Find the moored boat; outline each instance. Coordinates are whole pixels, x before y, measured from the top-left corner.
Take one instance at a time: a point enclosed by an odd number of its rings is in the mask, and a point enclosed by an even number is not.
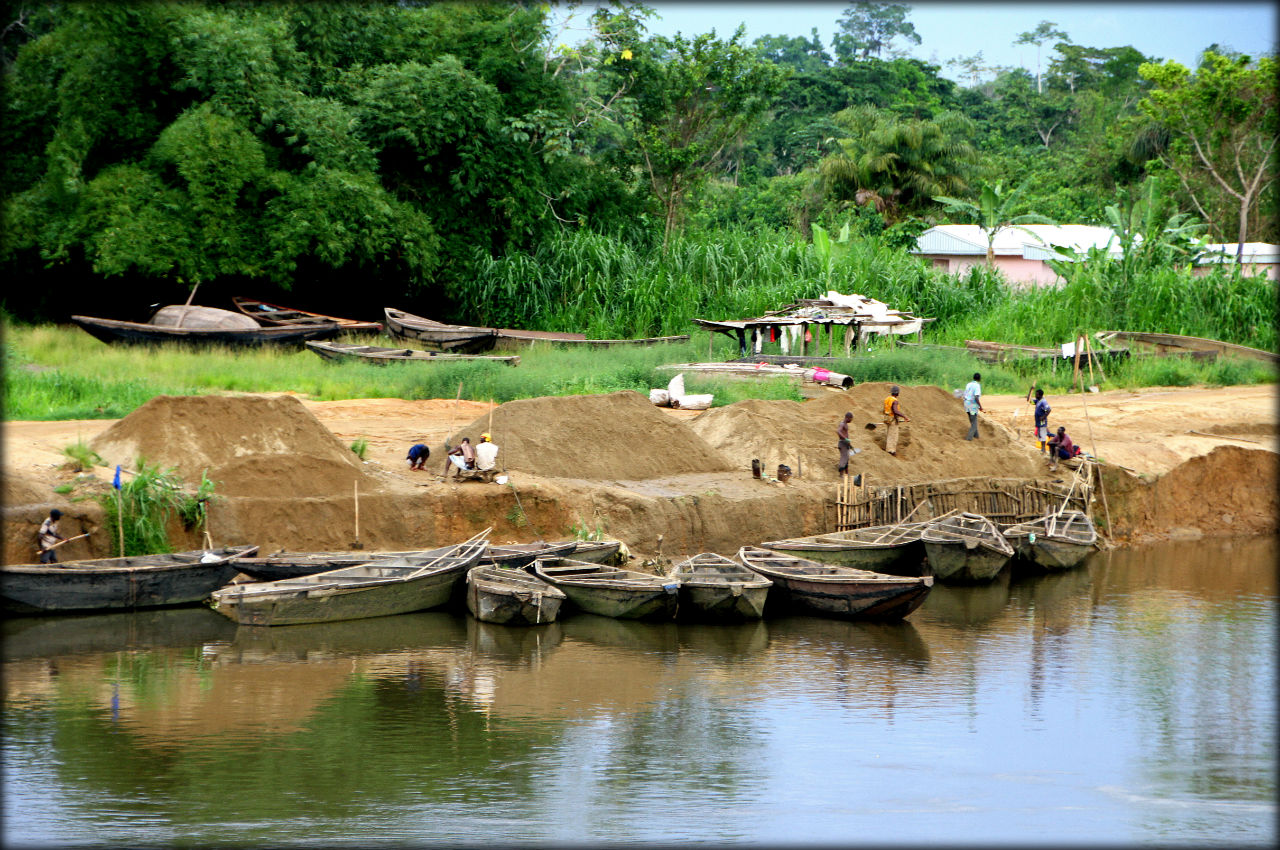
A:
[[[356,550],[328,552],[277,552],[267,556],[238,559],[237,566],[240,572],[259,582],[275,581],[303,576],[395,558],[424,564],[444,553],[452,547],[441,547],[430,550],[391,551],[385,552]]]
[[[899,575],[919,575],[924,555],[921,534],[926,521],[869,527],[761,543],[760,547],[824,563]]]
[[[266,344],[289,344],[335,335],[340,327],[334,323],[320,323],[304,326],[282,326],[264,327],[249,317],[239,313],[194,305],[170,305],[162,308],[146,323],[77,315],[71,316],[71,321],[95,337],[107,343],[119,342],[128,343],[180,342],[191,344],[222,344],[236,346],[256,346]]]
[[[269,303],[234,295],[231,300],[235,307],[242,313],[263,325],[274,326],[311,326],[327,323],[335,323],[342,332],[368,332],[377,333],[381,331],[381,324],[373,321],[363,321],[326,315]]]
[[[826,564],[756,547],[743,547],[738,554],[739,560],[753,571],[773,581],[768,605],[790,611],[844,619],[864,619],[891,620],[904,618],[921,605],[931,590],[934,580],[932,576],[911,577],[895,576],[831,564]]]
[[[539,343],[578,347],[605,348],[632,346],[647,346],[686,342],[690,339],[688,335],[676,335],[656,337],[623,339],[588,339],[585,334],[574,332],[536,331],[516,329],[496,329],[496,345],[505,348],[528,347]]]
[[[517,569],[531,565],[537,557],[561,557],[571,555],[576,549],[577,541],[539,542],[519,544],[490,545],[487,551],[480,560],[481,564]]]
[[[586,540],[578,541],[575,548],[570,554],[574,560],[600,564],[624,564],[627,559],[627,552],[620,540],[606,539],[608,540]]]
[[[493,362],[505,365],[516,366],[520,360],[519,356],[465,354],[443,351],[426,351],[404,348],[394,348],[325,341],[307,341],[307,348],[324,359],[337,361],[354,359],[381,364],[398,362],[433,363],[456,362]]]
[[[428,348],[461,353],[475,353],[493,349],[497,337],[497,329],[480,327],[452,325],[439,322],[392,308],[384,308],[387,330],[393,338],[418,341]]]
[[[675,565],[667,576],[679,582],[679,618],[684,619],[740,622],[762,618],[772,581],[756,573],[732,559],[713,553],[701,553]]]
[[[1077,565],[1091,552],[1097,541],[1097,532],[1090,518],[1083,512],[1076,510],[1065,510],[1060,512],[1052,512],[1036,520],[1011,525],[1003,529],[1002,533],[1014,549],[1018,557],[1048,570],[1068,569]]]
[[[673,618],[677,610],[679,582],[664,577],[565,558],[541,558],[534,561],[533,570],[538,577],[560,589],[574,606],[586,612],[614,618],[668,620]]]
[[[989,518],[968,512],[938,518],[926,524],[921,536],[933,575],[941,581],[974,582],[990,581],[1000,572],[1013,556],[1013,548]]]
[[[487,529],[467,541],[445,549],[443,553],[423,563],[414,558],[390,558],[296,578],[232,586],[213,593],[212,605],[215,610],[243,625],[275,626],[369,618],[426,610],[446,604],[468,569],[475,565],[487,546]]]
[[[9,613],[146,608],[200,603],[238,573],[237,559],[257,553],[256,545],[174,553],[62,562],[48,565],[33,564],[0,566],[0,605]]]
[[[489,565],[477,565],[467,572],[466,604],[472,615],[483,622],[513,625],[538,625],[554,622],[566,597],[563,591],[540,578],[523,570]]]

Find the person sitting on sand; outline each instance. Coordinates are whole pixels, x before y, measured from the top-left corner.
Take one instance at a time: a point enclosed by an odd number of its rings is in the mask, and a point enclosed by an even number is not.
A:
[[[1058,460],[1072,458],[1081,454],[1080,448],[1074,444],[1067,434],[1064,427],[1060,426],[1056,434],[1050,437],[1048,441],[1050,456],[1050,470],[1056,470]]]
[[[409,449],[407,457],[411,470],[423,470],[425,467],[425,463],[430,454],[430,449],[425,445],[420,443],[414,445]]]
[[[485,433],[480,436],[480,442],[475,448],[475,468],[480,471],[489,471],[495,468],[498,447],[492,442],[490,434]]]
[[[475,469],[476,452],[468,437],[463,437],[459,445],[449,452],[449,459],[456,468],[455,477],[459,475],[461,471],[469,471]]]

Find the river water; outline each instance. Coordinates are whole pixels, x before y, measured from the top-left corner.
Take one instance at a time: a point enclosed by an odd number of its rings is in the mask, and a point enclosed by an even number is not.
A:
[[[796,617],[737,627],[638,624],[583,615],[534,629],[488,626],[454,613],[434,612],[320,626],[241,628],[204,608],[4,621],[3,832],[5,846],[163,844],[517,843],[1020,844],[1273,844],[1276,839],[1276,541],[1265,538],[1098,553],[1082,568],[1050,576],[1004,575],[990,587],[936,587],[923,607],[901,624],[860,624]]]

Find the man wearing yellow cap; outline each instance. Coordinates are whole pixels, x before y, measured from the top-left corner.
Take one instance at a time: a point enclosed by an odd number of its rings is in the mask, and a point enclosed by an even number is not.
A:
[[[490,433],[483,433],[480,437],[480,443],[475,447],[476,469],[482,472],[489,471],[494,469],[499,448],[492,442]]]
[[[891,385],[890,394],[884,400],[883,404],[884,420],[887,432],[885,449],[891,455],[896,457],[900,421],[909,421],[908,417],[902,414],[899,404],[898,398],[901,388],[897,385]]]

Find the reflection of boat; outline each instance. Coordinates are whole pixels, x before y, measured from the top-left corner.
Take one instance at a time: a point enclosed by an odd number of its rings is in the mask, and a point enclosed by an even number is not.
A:
[[[763,543],[764,548],[816,561],[861,569],[898,574],[918,574],[924,552],[920,539],[925,522],[913,522],[894,525],[877,526]]]
[[[519,662],[520,667],[545,660],[546,656],[561,643],[563,636],[563,626],[559,621],[534,629],[507,628],[468,617],[466,623],[468,644],[472,651],[489,662],[500,659],[505,669],[509,670],[513,662]]]
[[[941,581],[989,581],[999,574],[1014,553],[1012,547],[989,518],[968,512],[938,518],[928,523],[920,534],[933,574]]]
[[[211,642],[231,640],[237,630],[233,624],[204,607],[182,607],[120,611],[103,614],[72,614],[8,618],[0,619],[0,647],[6,660],[50,657],[132,650],[195,646]]]
[[[266,661],[282,661],[289,664],[332,660],[335,656],[370,655],[417,651],[424,646],[454,646],[465,639],[468,618],[439,609],[378,618],[295,625],[284,629],[242,625],[235,627],[233,643],[216,656],[221,664]]]
[[[557,557],[566,556],[574,552],[577,546],[577,541],[562,541],[553,543],[539,542],[520,544],[491,545],[479,563],[517,569],[529,566],[537,557]]]
[[[1003,570],[991,581],[980,584],[952,585],[938,584],[921,612],[923,618],[931,617],[952,624],[965,626],[983,623],[998,617],[1006,608],[1010,597],[1011,571]]]
[[[933,577],[909,577],[895,576],[816,562],[753,547],[742,547],[738,558],[749,568],[773,581],[770,604],[794,611],[840,618],[897,619],[905,617],[921,605],[933,585]]]
[[[1077,565],[1091,552],[1097,541],[1096,529],[1087,515],[1077,509],[1059,513],[1053,512],[1035,520],[1008,526],[1002,532],[1020,558],[1050,570],[1068,569]]]
[[[619,540],[584,540],[577,542],[576,548],[572,552],[573,559],[590,563],[609,564],[626,561],[626,555]]]
[[[498,334],[494,328],[450,325],[391,308],[384,308],[387,330],[393,338],[418,341],[427,347],[443,351],[454,351],[462,353],[475,353],[492,349]]]
[[[672,619],[677,609],[679,583],[660,576],[563,558],[539,558],[532,567],[539,577],[561,589],[576,608],[594,614],[625,619]]]
[[[54,611],[143,608],[199,603],[234,577],[238,570],[236,558],[256,553],[257,546],[240,546],[201,551],[63,562],[53,565],[5,565],[0,568],[0,603],[10,614]]]
[[[295,327],[312,326],[330,323],[336,324],[341,332],[368,332],[377,333],[381,331],[381,324],[377,322],[356,320],[331,316],[282,306],[243,297],[235,296],[231,300],[238,310],[263,325],[270,326],[291,326]]]
[[[721,659],[734,659],[752,656],[764,650],[769,642],[769,629],[761,618],[737,623],[709,622],[680,622],[676,628],[676,635],[680,651]]]
[[[911,620],[883,621],[862,621],[807,617],[783,617],[768,620],[770,650],[799,650],[829,660],[837,653],[846,653],[865,659],[878,667],[903,663],[922,664],[931,660],[928,647],[921,633]],[[940,588],[932,592],[926,611],[932,604],[932,597]]]
[[[485,622],[515,625],[537,625],[554,622],[566,597],[562,591],[536,576],[519,569],[480,565],[470,569],[467,574],[466,605],[473,616]]]
[[[394,348],[323,341],[307,341],[307,348],[324,359],[337,361],[353,359],[382,364],[397,362],[459,362],[482,361],[493,362],[513,366],[518,365],[520,358],[516,356],[498,356],[444,352],[435,352],[404,348]]]
[[[237,313],[199,306],[170,305],[161,309],[146,323],[73,315],[71,321],[103,342],[146,343],[158,342],[213,343],[240,346],[252,346],[270,343],[294,343],[331,336],[338,332],[338,325],[332,323],[302,327],[286,326],[264,327],[247,316]]]
[[[668,577],[679,582],[680,617],[684,618],[737,621],[761,618],[772,582],[731,559],[712,553],[700,553],[674,566]]]
[[[488,529],[425,563],[413,558],[392,558],[296,578],[231,586],[213,594],[213,609],[242,624],[276,626],[378,617],[430,609],[447,603],[458,582],[477,561],[487,546]]]

